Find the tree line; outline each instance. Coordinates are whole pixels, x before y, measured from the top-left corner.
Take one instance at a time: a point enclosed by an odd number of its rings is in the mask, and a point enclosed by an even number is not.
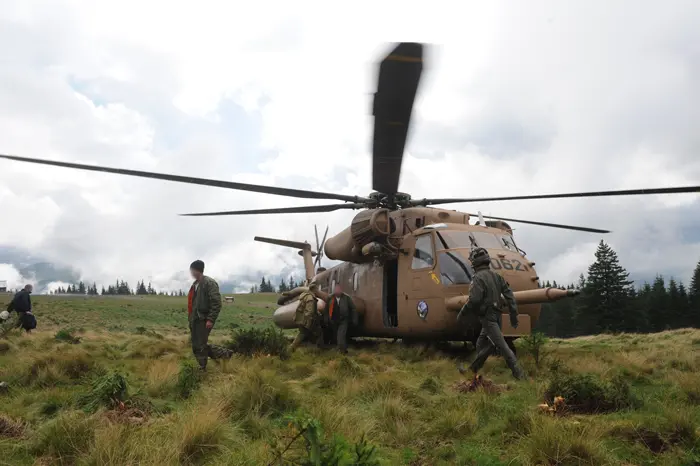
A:
[[[248,292],[253,293],[270,293],[275,292],[282,293],[303,285],[303,280],[296,281],[294,276],[290,276],[287,281],[281,280],[279,285],[276,287],[273,285],[271,280],[266,280],[264,276],[263,276],[259,285],[253,285]]]
[[[625,332],[644,333],[689,327],[700,327],[700,261],[696,266],[688,288],[680,281],[658,275],[652,283],[645,283],[637,288],[629,278],[629,274],[620,263],[616,252],[602,240],[595,254],[595,260],[589,267],[586,275],[581,275],[578,282],[565,287],[547,282],[541,286],[551,286],[563,289],[578,289],[582,292],[576,297],[542,305],[542,311],[536,327],[545,334],[555,337],[570,337],[609,332]]]
[[[136,287],[132,289],[126,281],[117,280],[114,285],[109,285],[106,289],[103,285],[98,293],[97,285],[94,281],[92,285],[87,285],[82,281],[76,284],[70,284],[66,287],[59,287],[50,294],[65,294],[88,295],[96,296],[99,295],[105,296],[116,295],[149,295],[172,296],[187,296],[183,290],[166,292],[167,291],[157,291],[152,286],[150,282],[146,285],[144,280],[138,281]]]

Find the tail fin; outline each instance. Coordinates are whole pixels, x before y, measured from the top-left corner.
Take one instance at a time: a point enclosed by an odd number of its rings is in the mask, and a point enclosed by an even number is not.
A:
[[[306,276],[306,280],[309,281],[314,277],[314,264],[313,257],[317,256],[317,253],[311,250],[311,245],[306,242],[300,242],[255,236],[253,240],[296,249],[299,249],[299,255],[303,257],[304,261]]]

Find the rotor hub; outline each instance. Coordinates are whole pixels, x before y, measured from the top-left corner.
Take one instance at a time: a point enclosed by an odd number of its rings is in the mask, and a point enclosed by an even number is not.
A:
[[[377,203],[373,208],[383,207],[384,208],[388,208],[393,210],[401,208],[409,207],[410,205],[411,196],[406,193],[393,193],[389,194],[378,192],[373,192],[369,194],[368,198]]]

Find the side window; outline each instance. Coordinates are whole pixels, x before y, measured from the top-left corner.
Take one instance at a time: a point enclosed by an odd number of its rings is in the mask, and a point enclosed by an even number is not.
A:
[[[357,291],[359,287],[359,276],[357,272],[356,271],[353,275],[353,291]]]
[[[416,244],[412,264],[412,269],[419,269],[432,267],[434,263],[431,235],[427,234],[417,237]]]

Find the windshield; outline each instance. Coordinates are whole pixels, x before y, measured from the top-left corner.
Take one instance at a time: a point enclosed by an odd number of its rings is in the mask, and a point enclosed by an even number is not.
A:
[[[448,249],[469,248],[475,247],[476,244],[474,239],[469,231],[438,231],[437,234],[438,240],[437,249],[440,250]]]
[[[481,247],[488,249],[506,249],[515,252],[519,252],[511,235],[479,231],[446,231],[437,231],[437,250],[454,249]]]
[[[444,251],[439,253],[438,258],[440,266],[440,277],[443,285],[465,284],[469,284],[473,275],[473,270],[471,265],[467,259],[458,251]]]

